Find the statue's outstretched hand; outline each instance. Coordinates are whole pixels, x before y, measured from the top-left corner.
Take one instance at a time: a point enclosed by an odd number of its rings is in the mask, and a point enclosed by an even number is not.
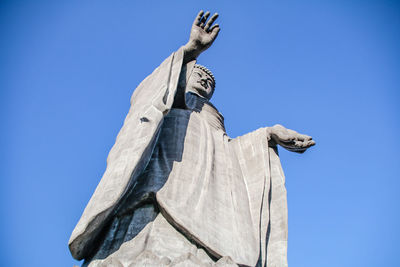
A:
[[[190,36],[188,43],[184,46],[185,52],[185,56],[188,61],[195,59],[204,51],[210,47],[216,38],[220,30],[219,24],[212,25],[219,16],[216,12],[207,22],[211,12],[207,11],[204,15],[204,11],[200,11],[194,21],[192,25]]]
[[[268,129],[270,136],[270,141],[274,144],[278,144],[288,150],[293,152],[302,153],[306,151],[310,147],[315,145],[315,141],[309,136],[297,133],[297,132],[286,128],[278,124],[274,126],[269,128]]]

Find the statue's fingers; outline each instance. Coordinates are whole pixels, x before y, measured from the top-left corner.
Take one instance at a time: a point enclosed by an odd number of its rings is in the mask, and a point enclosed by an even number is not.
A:
[[[306,143],[307,142],[299,141],[295,141],[294,143],[296,147],[301,148],[305,147]]]
[[[297,133],[296,135],[296,139],[300,141],[308,141],[312,139],[311,137],[306,135],[300,134]]]
[[[200,25],[199,26],[203,28],[205,24],[205,23],[207,20],[210,14],[210,13],[208,10],[202,18],[200,22]]]
[[[315,145],[315,141],[311,140],[309,141],[295,141],[295,146],[297,147],[304,148],[308,148]]]
[[[304,134],[300,134],[305,141],[313,140],[312,139],[312,137]]]
[[[307,142],[307,147],[310,147],[315,145],[317,143],[313,140],[311,140]]]
[[[220,30],[220,28],[218,24],[216,24],[212,26],[209,30],[209,32],[211,32],[211,34],[210,34],[212,39],[215,39],[217,36]]]
[[[199,26],[204,13],[204,12],[205,11],[201,10],[196,17],[193,23],[194,25]]]
[[[205,26],[204,29],[207,33],[208,31],[209,30],[211,26],[215,21],[218,17],[219,16],[218,13],[215,13],[208,21]]]

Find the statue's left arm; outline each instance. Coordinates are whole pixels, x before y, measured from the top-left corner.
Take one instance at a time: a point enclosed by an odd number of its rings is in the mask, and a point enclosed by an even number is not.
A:
[[[270,146],[274,146],[279,145],[288,150],[294,152],[300,153],[304,153],[310,147],[315,145],[315,141],[313,140],[311,136],[305,135],[292,130],[286,128],[281,125],[277,124],[272,127],[266,127],[267,134],[267,138],[269,142]]]

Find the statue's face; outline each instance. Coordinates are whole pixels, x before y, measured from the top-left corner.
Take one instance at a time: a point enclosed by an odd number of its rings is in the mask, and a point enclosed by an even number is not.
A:
[[[208,99],[210,99],[214,91],[215,84],[214,84],[213,80],[207,73],[202,70],[198,68],[193,68],[193,70],[191,76],[190,76],[186,86],[186,92],[193,92],[199,95]]]

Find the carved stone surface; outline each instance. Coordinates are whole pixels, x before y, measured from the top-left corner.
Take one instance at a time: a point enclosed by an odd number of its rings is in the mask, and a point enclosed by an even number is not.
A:
[[[311,138],[278,125],[259,129],[243,136],[232,139],[226,134],[223,117],[209,101],[215,88],[215,78],[208,69],[194,65],[197,55],[211,45],[220,28],[211,26],[216,18],[215,14],[206,24],[208,15],[200,12],[193,25],[190,42],[170,56],[138,86],[131,99],[131,108],[107,160],[107,169],[71,236],[69,244],[72,255],[77,259],[86,259],[83,266],[286,266],[287,234],[287,214],[285,180],[277,152],[277,143],[289,150],[301,153],[314,144]],[[193,39],[198,40],[197,46],[193,46]],[[204,41],[205,47],[196,47]]]

